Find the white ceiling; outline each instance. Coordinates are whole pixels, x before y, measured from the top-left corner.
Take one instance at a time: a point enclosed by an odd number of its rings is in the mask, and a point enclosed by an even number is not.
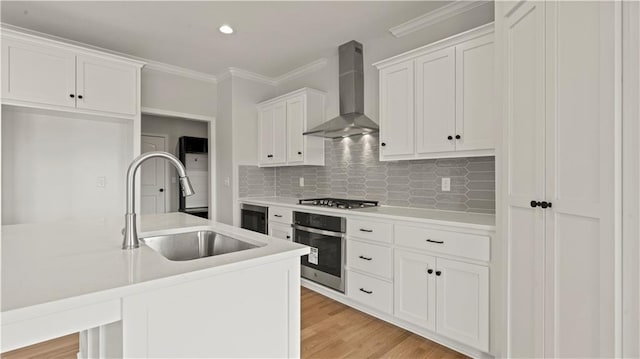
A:
[[[116,51],[213,75],[217,75],[229,67],[237,67],[271,77],[275,77],[337,51],[337,46],[352,39],[362,41],[389,35],[388,29],[444,5],[445,1],[306,1],[288,2],[260,1],[252,2],[230,1],[217,2],[209,1],[140,1],[136,2],[82,1],[1,1],[2,22]],[[218,32],[218,26],[227,23],[237,31],[233,35],[225,36]]]

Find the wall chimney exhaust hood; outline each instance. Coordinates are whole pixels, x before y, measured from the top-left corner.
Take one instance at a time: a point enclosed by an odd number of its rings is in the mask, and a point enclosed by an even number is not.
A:
[[[347,136],[378,132],[378,125],[364,114],[364,89],[363,56],[362,44],[353,40],[344,44],[339,47],[339,97],[340,115],[302,134],[309,135],[330,138],[349,137]]]

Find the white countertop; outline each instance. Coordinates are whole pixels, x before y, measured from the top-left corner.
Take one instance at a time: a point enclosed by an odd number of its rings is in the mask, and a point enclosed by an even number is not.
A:
[[[36,224],[2,226],[2,323],[11,322],[70,308],[75,306],[109,300],[144,291],[247,267],[308,254],[308,247],[227,225],[180,213],[139,216],[139,237],[202,230],[211,230],[230,237],[265,245],[258,248],[188,261],[171,261],[142,243],[139,249],[126,251],[121,249],[124,218],[116,218]]]
[[[415,208],[386,206],[354,209],[349,210],[325,207],[307,206],[298,204],[299,198],[275,197],[261,197],[259,198],[240,198],[239,201],[243,203],[269,206],[270,205],[290,207],[300,210],[308,210],[313,212],[317,212],[347,215],[356,215],[362,217],[368,217],[410,221],[432,224],[445,225],[451,225],[459,227],[482,230],[495,231],[495,215],[474,213]]]

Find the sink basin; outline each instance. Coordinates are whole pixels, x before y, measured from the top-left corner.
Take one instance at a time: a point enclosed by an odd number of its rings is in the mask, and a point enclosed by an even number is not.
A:
[[[151,248],[158,252],[168,259],[174,261],[184,261],[236,252],[259,247],[258,245],[253,244],[229,237],[210,231],[199,231],[141,238],[141,241]]]

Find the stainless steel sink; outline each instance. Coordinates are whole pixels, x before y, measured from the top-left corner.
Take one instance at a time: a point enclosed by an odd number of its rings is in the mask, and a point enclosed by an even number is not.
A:
[[[219,255],[256,248],[260,246],[229,237],[221,235],[211,231],[199,231],[143,238],[140,240],[151,248],[158,252],[168,259],[174,261],[183,261]]]

